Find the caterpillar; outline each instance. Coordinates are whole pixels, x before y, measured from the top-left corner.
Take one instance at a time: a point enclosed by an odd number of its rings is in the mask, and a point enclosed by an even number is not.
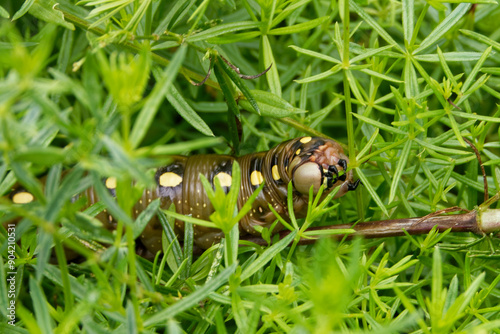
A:
[[[241,187],[238,199],[238,208],[241,208],[255,190],[265,181],[265,185],[253,203],[252,209],[239,223],[241,234],[259,234],[253,226],[270,227],[276,219],[268,205],[272,205],[274,209],[280,216],[289,221],[287,205],[287,185],[291,180],[293,187],[293,209],[297,218],[306,217],[310,186],[315,195],[324,184],[324,196],[339,186],[335,198],[341,197],[348,192],[357,188],[359,180],[353,182],[353,172],[346,169],[349,161],[341,146],[335,141],[319,137],[300,137],[282,143],[268,151],[250,154],[239,157],[212,154],[188,156],[172,156],[169,164],[157,169],[155,174],[156,188],[146,189],[132,211],[136,217],[153,200],[160,198],[161,208],[167,209],[173,204],[177,213],[208,220],[213,208],[199,178],[201,172],[213,186],[216,177],[227,194],[232,184],[232,166],[235,161],[239,163],[242,173]],[[155,216],[148,224],[141,235],[139,240],[152,255],[161,249],[162,226]],[[221,239],[223,233],[218,229],[199,226],[194,226],[194,243],[205,250]],[[35,199],[33,195],[25,190],[18,189],[10,193],[11,201],[17,204],[29,203]],[[108,229],[116,228],[116,221],[105,209],[96,216]],[[76,197],[85,196],[89,206],[99,201],[92,186]],[[102,181],[112,195],[116,194],[116,178],[110,177]],[[184,229],[184,222],[175,220],[175,230],[179,235]],[[279,224],[274,228],[273,233],[279,232],[283,227]]]

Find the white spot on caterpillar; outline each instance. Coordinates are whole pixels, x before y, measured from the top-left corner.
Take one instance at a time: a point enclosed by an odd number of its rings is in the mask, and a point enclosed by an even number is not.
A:
[[[105,182],[105,186],[109,189],[116,189],[117,181],[116,177],[108,177]]]
[[[261,214],[263,211],[262,207],[259,207],[258,209]]]
[[[26,204],[31,202],[34,200],[34,196],[31,193],[22,191],[24,192],[19,192],[14,195],[12,199],[13,203],[18,204]]]
[[[263,181],[263,177],[261,172],[256,170],[251,173],[250,178],[251,184],[254,186],[260,185]]]
[[[178,204],[181,204],[181,200],[178,200]]]
[[[207,204],[206,206],[206,203],[203,203],[203,208],[206,208]]]
[[[300,142],[304,144],[305,144],[311,141],[312,139],[309,135],[308,137],[304,137],[300,139]]]
[[[159,179],[159,184],[164,187],[175,187],[179,185],[182,181],[182,177],[172,172],[166,172],[161,175]]]
[[[232,176],[224,172],[220,172],[214,177],[217,178],[219,181],[221,186],[226,187],[230,187],[232,183]]]
[[[142,204],[143,203],[142,199],[138,201],[140,202],[138,203]]]

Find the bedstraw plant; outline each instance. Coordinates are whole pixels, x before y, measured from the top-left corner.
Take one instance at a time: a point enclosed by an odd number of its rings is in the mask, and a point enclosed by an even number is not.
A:
[[[458,1],[256,0],[5,0],[0,5],[0,250],[0,333],[253,333],[410,332],[415,333],[500,332],[500,243],[497,236],[431,231],[427,234],[378,239],[330,239],[331,230],[313,245],[298,245],[300,237],[316,238],[318,234],[300,228],[424,216],[453,207],[472,210],[500,191],[500,42],[500,8],[495,0]],[[241,154],[266,150],[283,141],[300,136],[325,136],[341,142],[349,158],[349,168],[363,184],[342,198],[321,203],[312,197],[308,217],[285,224],[291,232],[280,240],[267,229],[262,229],[262,246],[238,238],[237,221],[247,208],[235,211],[237,189],[226,195],[219,187],[209,193],[216,212],[204,223],[187,216],[184,236],[173,233],[174,212],[155,201],[135,220],[130,212],[143,191],[154,184],[154,169],[168,163],[168,155],[206,153]],[[144,258],[137,254],[135,240],[155,214],[163,228],[163,253]],[[227,238],[203,252],[193,247],[193,230],[189,222],[220,226]],[[31,204],[14,205],[7,196],[14,186],[21,185],[37,198]],[[90,207],[73,197],[93,184],[101,200]],[[119,229],[111,233],[94,217],[105,209],[117,219]],[[116,199],[110,195],[101,180],[112,177],[116,180]],[[476,147],[486,172],[486,191],[478,159],[467,140]],[[13,217],[19,220],[15,227],[6,226]],[[232,175],[248,177],[244,169]],[[493,200],[489,207],[500,208]]]

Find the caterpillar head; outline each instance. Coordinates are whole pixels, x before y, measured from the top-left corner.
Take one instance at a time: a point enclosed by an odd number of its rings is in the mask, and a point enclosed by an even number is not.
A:
[[[311,186],[313,187],[313,193],[317,194],[322,184],[325,188],[325,194],[340,186],[335,198],[341,197],[349,191],[358,188],[359,180],[353,181],[353,171],[348,169],[349,158],[344,154],[342,147],[336,142],[332,140],[316,137],[303,137],[295,144],[298,148],[294,147],[295,151],[289,167],[289,172],[295,189],[302,194],[307,195]]]

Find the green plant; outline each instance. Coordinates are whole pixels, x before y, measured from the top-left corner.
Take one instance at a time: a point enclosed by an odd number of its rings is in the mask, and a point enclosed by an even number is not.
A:
[[[227,228],[230,241],[213,247],[196,258],[187,246],[184,251],[170,228],[168,214],[158,213],[168,233],[164,234],[166,255],[151,262],[135,254],[132,241],[160,204],[154,201],[141,218],[134,221],[129,213],[136,199],[153,181],[152,169],[165,163],[164,155],[203,152],[231,153],[233,148],[241,154],[269,148],[283,140],[306,134],[328,136],[346,144],[350,165],[364,185],[327,208],[313,207],[305,223],[320,225],[423,216],[453,206],[472,209],[483,202],[483,186],[476,157],[464,141],[467,137],[479,150],[486,168],[490,197],[500,191],[499,62],[500,7],[493,0],[466,2],[412,1],[344,1],[182,0],[8,1],[1,3],[0,48],[0,196],[6,194],[17,182],[34,194],[38,201],[21,207],[0,199],[0,221],[21,217],[15,228],[16,248],[9,254],[9,229],[1,228],[0,305],[16,300],[16,327],[9,325],[9,309],[1,307],[1,331],[52,333],[128,331],[133,332],[330,332],[334,331],[443,332],[500,331],[498,300],[500,273],[497,263],[500,246],[496,237],[431,233],[425,236],[333,242],[325,239],[316,246],[287,247],[302,232],[297,229],[303,221],[291,220],[295,231],[267,248],[246,244],[235,252],[237,237]],[[117,179],[117,201],[100,188],[101,202],[85,210],[81,201],[70,202],[73,195],[111,175]],[[114,234],[106,230],[93,217],[105,208],[116,217],[120,228]],[[221,55],[246,75],[266,74],[251,80],[240,80],[222,60]],[[79,254],[82,263],[67,263],[74,251]],[[192,231],[187,227],[184,239],[189,246]],[[214,71],[200,87],[192,84],[202,82],[212,66]],[[215,190],[214,201],[224,202],[223,195]],[[238,122],[242,129],[241,146],[238,140]],[[44,188],[38,176],[46,175]]]

